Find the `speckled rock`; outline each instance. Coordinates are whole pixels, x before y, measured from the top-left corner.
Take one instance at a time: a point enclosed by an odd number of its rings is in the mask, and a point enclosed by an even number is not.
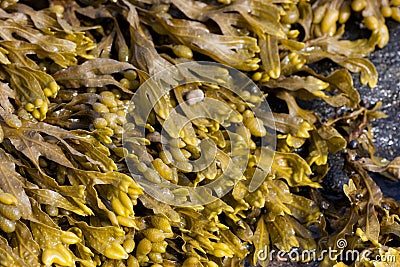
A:
[[[369,58],[375,65],[379,74],[379,79],[377,87],[373,89],[360,84],[358,75],[354,75],[354,86],[359,90],[362,100],[368,104],[373,104],[379,101],[383,102],[382,110],[388,115],[388,118],[379,120],[372,123],[378,155],[390,159],[400,156],[400,24],[392,21],[387,22],[390,34],[390,41],[388,45],[382,49],[375,51]],[[329,156],[330,170],[323,183],[324,188],[323,191],[326,196],[335,197],[339,200],[345,197],[341,189],[343,185],[348,182],[348,178],[343,170],[344,161],[339,153]],[[381,188],[385,196],[393,198],[400,202],[400,182],[393,182],[377,174],[370,174]],[[314,101],[316,102],[304,104],[308,108],[314,109],[321,117],[326,117],[330,116],[334,110],[326,105],[321,101]],[[314,262],[305,264],[300,263],[280,262],[275,260],[270,263],[270,267],[315,267],[319,265],[318,262]],[[369,33],[359,29],[359,24],[354,23],[349,30],[351,36],[344,36],[349,39],[357,38]],[[321,73],[329,73],[335,66],[328,61],[314,66]]]

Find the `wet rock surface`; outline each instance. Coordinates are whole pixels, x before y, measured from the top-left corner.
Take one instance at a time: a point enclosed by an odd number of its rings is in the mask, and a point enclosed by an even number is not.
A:
[[[377,87],[372,90],[364,86],[360,87],[360,93],[362,97],[372,104],[378,101],[383,101],[382,109],[388,116],[388,118],[379,120],[372,123],[376,146],[378,156],[384,157],[391,160],[400,155],[400,25],[393,22],[388,24],[391,37],[390,43],[383,49],[373,53],[370,58],[377,68],[379,75],[379,81]],[[382,189],[386,197],[391,197],[400,202],[400,182],[392,182],[378,175],[372,174],[373,178]]]
[[[378,85],[372,89],[366,85],[361,85],[359,79],[359,75],[353,75],[354,79],[354,87],[358,89],[363,103],[366,105],[373,105],[379,101],[383,102],[381,110],[387,114],[387,118],[372,122],[374,137],[378,156],[393,160],[396,156],[400,156],[400,24],[391,21],[387,22],[390,34],[390,41],[388,45],[382,49],[378,49],[368,57],[375,64],[379,77]],[[348,178],[343,170],[344,161],[340,153],[329,156],[329,162],[330,170],[323,183],[325,193],[329,196],[329,191],[333,195],[339,198],[344,196],[341,189],[343,185],[348,182]],[[377,174],[371,173],[371,175],[381,188],[385,196],[393,198],[400,202],[400,182],[393,182]],[[327,105],[322,101],[318,100],[310,103],[300,103],[306,108],[315,110],[322,118],[332,117],[335,110]],[[368,32],[361,29],[359,23],[349,24],[348,32],[352,35],[343,37],[347,39],[359,38],[364,36],[368,36]],[[336,67],[332,62],[327,61],[313,67],[320,73],[328,74]]]
[[[354,86],[359,90],[362,100],[367,105],[372,105],[381,100],[383,104],[381,110],[387,114],[388,118],[372,122],[375,142],[377,149],[377,155],[391,160],[400,155],[400,24],[391,21],[387,22],[390,34],[390,41],[387,46],[372,53],[369,58],[375,65],[379,75],[378,86],[372,89],[366,86],[360,84],[358,75],[354,75]],[[334,197],[339,201],[345,197],[342,191],[343,184],[348,183],[348,178],[345,174],[343,167],[344,161],[341,154],[338,153],[329,157],[330,170],[323,183],[324,189],[324,195]],[[381,188],[385,197],[390,197],[400,201],[400,182],[394,182],[377,174],[370,173],[372,177]],[[314,102],[305,104],[307,108],[315,110],[322,118],[330,116],[335,110],[328,107],[321,101]],[[273,267],[315,267],[319,265],[319,262],[303,263],[293,263],[274,260],[268,266]],[[352,39],[369,33],[361,30],[359,24],[355,23],[350,26],[349,32],[353,36],[345,36],[345,38]],[[319,73],[329,73],[335,66],[330,62],[325,62],[316,66]]]

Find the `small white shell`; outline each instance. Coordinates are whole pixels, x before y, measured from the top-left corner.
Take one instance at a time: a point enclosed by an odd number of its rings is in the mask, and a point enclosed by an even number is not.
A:
[[[205,97],[204,93],[203,91],[199,89],[195,89],[195,90],[190,91],[186,94],[185,99],[186,97],[186,103],[189,105],[193,105],[197,103],[202,101]]]

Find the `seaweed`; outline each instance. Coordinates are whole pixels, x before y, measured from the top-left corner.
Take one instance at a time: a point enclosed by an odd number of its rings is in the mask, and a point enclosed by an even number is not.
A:
[[[315,251],[316,257],[290,258],[294,261],[307,262],[318,259],[321,266],[395,266],[399,265],[400,203],[384,196],[368,172],[376,172],[395,180],[399,179],[399,156],[391,161],[377,157],[370,122],[385,117],[380,103],[368,108],[361,104],[359,91],[354,86],[352,73],[359,73],[361,83],[374,88],[378,82],[377,69],[366,57],[389,42],[386,20],[399,21],[399,1],[353,0],[280,1],[240,0],[231,1],[183,0],[156,1],[144,0],[55,0],[32,3],[28,1],[0,0],[0,266],[220,266],[268,265],[272,251],[280,250],[289,258],[293,251]],[[349,181],[342,189],[347,201],[339,204],[324,198],[321,189],[329,168],[328,156],[336,153],[343,154]],[[216,62],[241,71],[261,88],[261,95],[243,88],[236,93],[228,89],[233,81],[229,69],[223,66],[194,64],[204,60]],[[199,205],[183,205],[190,198],[199,199],[211,193],[205,189],[194,196],[186,187],[199,188],[217,181],[221,176],[230,178],[214,189],[214,201]],[[318,112],[301,107],[300,102],[319,100],[341,112],[323,119]],[[346,39],[346,22],[358,21],[370,34],[368,38]],[[142,186],[141,178],[161,186],[160,199],[153,198],[148,192],[155,189]],[[264,159],[271,149],[262,142],[271,139],[271,132],[276,132],[276,148],[270,161]],[[328,59],[336,68],[328,73],[319,73],[313,67]],[[171,67],[177,76],[166,76],[154,83],[150,78]],[[156,100],[158,87],[164,84],[172,85],[173,89]],[[265,97],[272,107],[272,117],[261,105]],[[148,114],[133,114],[140,108],[153,104]],[[354,252],[371,257],[346,258],[347,252]],[[179,63],[194,63],[189,71],[179,67]],[[253,176],[261,180],[260,185],[254,189]],[[184,124],[183,115],[195,118]],[[213,100],[216,105],[206,105],[205,98]],[[149,89],[144,92],[138,89],[147,83]],[[332,255],[323,253],[328,249],[336,250]],[[166,184],[177,186],[169,191]],[[178,205],[167,203],[172,198]],[[284,108],[274,107],[278,101]],[[130,101],[135,95],[140,101]],[[220,193],[231,187],[227,194]]]

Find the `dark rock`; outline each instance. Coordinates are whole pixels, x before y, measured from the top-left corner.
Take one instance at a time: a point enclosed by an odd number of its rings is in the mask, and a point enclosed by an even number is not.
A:
[[[387,114],[388,118],[379,120],[372,123],[375,140],[375,144],[377,148],[377,155],[391,160],[400,155],[400,52],[400,24],[392,21],[387,22],[390,34],[390,41],[387,46],[372,53],[369,58],[375,65],[379,75],[379,79],[377,87],[372,89],[367,86],[361,85],[359,81],[359,75],[354,75],[354,86],[359,90],[364,106],[370,106],[380,101],[384,102],[381,110]],[[348,178],[345,174],[343,167],[344,161],[339,153],[329,156],[330,170],[323,183],[324,189],[324,194],[333,196],[335,193],[338,198],[344,197],[342,190],[343,184],[348,183]],[[393,182],[377,174],[370,174],[381,188],[385,197],[391,197],[400,202],[400,182]],[[335,110],[329,107],[322,101],[316,101],[306,107],[315,110],[322,117],[331,117]],[[306,263],[308,264],[272,261],[269,266],[274,267],[310,267],[319,266],[318,262]],[[316,64],[313,68],[317,67],[320,73],[329,73],[334,67],[331,62],[324,62],[321,64]],[[354,32],[358,35],[365,33],[356,29],[348,29],[350,35],[348,39],[354,39],[352,35]],[[360,27],[355,24],[351,27]]]

